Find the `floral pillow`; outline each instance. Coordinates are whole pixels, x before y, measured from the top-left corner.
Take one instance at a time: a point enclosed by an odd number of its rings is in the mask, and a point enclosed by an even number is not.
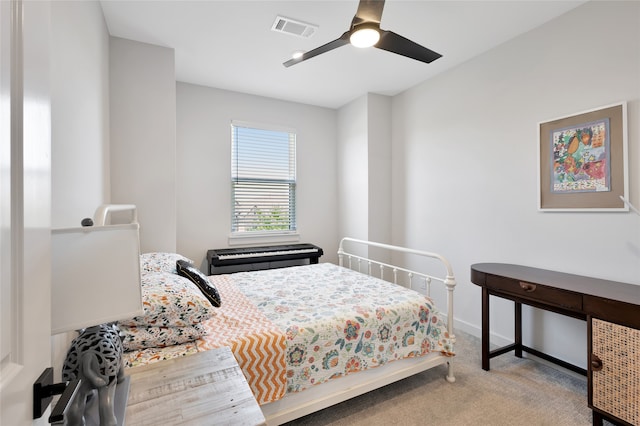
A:
[[[185,343],[195,341],[204,335],[204,329],[199,325],[195,325],[184,327],[168,327],[146,326],[120,326],[121,335],[123,336],[123,346],[125,351],[137,350],[156,347],[161,348]]]
[[[179,254],[174,253],[156,252],[150,252],[148,253],[144,253],[140,255],[140,262],[141,274],[162,272],[175,273],[177,272],[176,267],[176,260],[184,260],[193,263],[191,260]]]
[[[162,272],[143,274],[141,278],[141,289],[144,314],[127,320],[122,320],[117,323],[122,326],[136,326],[140,325],[170,327],[184,327],[198,324],[214,315],[214,308],[195,285],[188,279],[172,273]]]

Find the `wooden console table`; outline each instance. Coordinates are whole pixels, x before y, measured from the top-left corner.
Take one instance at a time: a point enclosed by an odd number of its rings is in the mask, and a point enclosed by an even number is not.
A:
[[[625,344],[631,345],[628,351],[623,351],[615,357],[616,361],[628,354],[640,354],[640,285],[636,285],[510,264],[492,263],[483,263],[471,265],[471,281],[482,288],[482,369],[489,371],[491,358],[513,350],[518,358],[524,351],[577,372],[587,375],[589,384],[589,405],[594,411],[594,424],[602,424],[602,417],[625,424],[640,425],[640,367],[636,359],[622,360],[624,372],[620,374],[620,366],[603,364],[602,353],[611,352],[611,348],[622,343],[615,340],[624,334]],[[524,345],[522,341],[522,304],[588,321],[589,362],[586,370]],[[515,330],[514,343],[494,350],[490,350],[489,300],[491,295],[514,301],[515,307]],[[596,331],[603,329],[600,322],[623,329],[612,334],[611,347],[603,347],[601,334],[595,340],[594,323]],[[623,388],[624,395],[612,397],[611,393],[617,390],[605,388],[608,376],[617,375],[629,382]],[[605,401],[615,399],[616,407],[609,407]],[[622,380],[618,376],[614,381]]]

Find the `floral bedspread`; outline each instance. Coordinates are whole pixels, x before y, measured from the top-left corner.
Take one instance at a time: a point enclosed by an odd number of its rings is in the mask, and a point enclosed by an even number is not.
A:
[[[412,290],[329,263],[318,264],[230,275],[230,280],[286,335],[287,392],[296,392],[331,379],[407,357],[414,357],[437,351],[449,357],[454,354],[445,323],[430,299]]]

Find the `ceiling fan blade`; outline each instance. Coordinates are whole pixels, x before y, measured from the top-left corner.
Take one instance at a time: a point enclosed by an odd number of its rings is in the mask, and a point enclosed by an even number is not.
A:
[[[318,55],[329,51],[342,46],[349,43],[349,32],[344,32],[341,37],[337,39],[319,47],[312,50],[304,53],[301,57],[297,58],[293,58],[283,63],[284,67],[289,67],[296,64],[309,59]]]
[[[380,30],[381,37],[377,44],[374,47],[394,53],[420,61],[427,63],[429,63],[443,56],[410,40],[391,31]]]
[[[351,28],[359,24],[366,22],[371,23],[375,23],[380,24],[384,6],[385,0],[360,0],[357,11],[352,21]]]

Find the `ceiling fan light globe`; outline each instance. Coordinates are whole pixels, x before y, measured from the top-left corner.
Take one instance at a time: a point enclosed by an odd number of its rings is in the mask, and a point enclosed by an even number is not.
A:
[[[354,46],[360,48],[365,48],[373,46],[379,41],[380,37],[379,31],[374,28],[364,28],[358,29],[351,33],[350,38],[350,43]]]

